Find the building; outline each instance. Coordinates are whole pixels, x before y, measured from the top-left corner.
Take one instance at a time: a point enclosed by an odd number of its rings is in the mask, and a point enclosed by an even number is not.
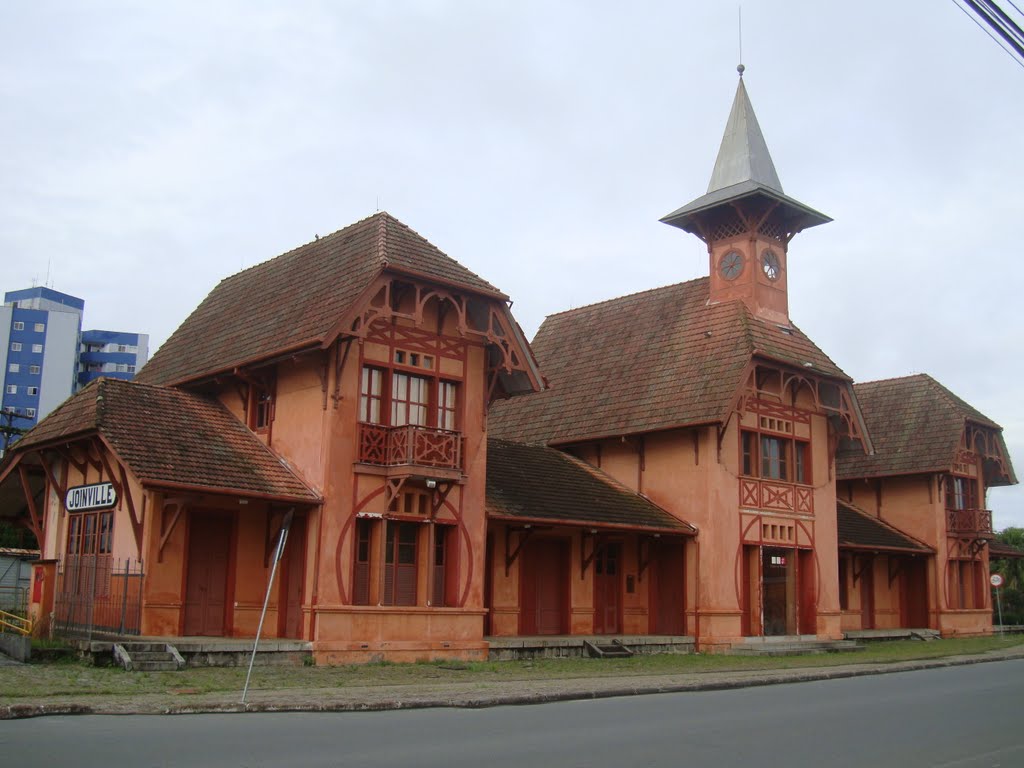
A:
[[[528,344],[511,314],[508,296],[383,211],[220,282],[131,382],[103,377],[88,384],[21,440],[0,469],[0,513],[31,527],[42,549],[32,610],[65,628],[147,635],[253,637],[279,540],[287,532],[278,580],[271,585],[266,635],[307,640],[318,663],[486,656],[494,647],[544,647],[545,638],[631,637],[650,646],[723,650],[780,636],[831,642],[869,626],[974,635],[991,632],[991,615],[979,590],[992,525],[981,504],[985,487],[1016,481],[997,425],[927,378],[914,378],[900,391],[853,382],[789,317],[790,242],[801,231],[829,218],[784,193],[741,78],[707,193],[662,219],[707,244],[709,276],[552,315]],[[915,403],[914,409],[893,409],[889,397]]]
[[[0,361],[3,365],[3,386],[2,409],[19,415],[13,426],[28,429],[74,392],[76,381],[76,364],[84,301],[43,286],[5,293],[4,304],[0,309]]]
[[[855,389],[876,449],[871,454],[845,449],[838,451],[837,488],[840,501],[840,527],[847,517],[845,536],[840,539],[839,583],[844,629],[853,631],[930,626],[945,635],[974,634],[991,626],[990,545],[993,537],[992,514],[985,503],[987,488],[1017,483],[1000,426],[927,375],[856,384]],[[859,516],[859,526],[891,527],[904,541],[881,541],[850,522]]]
[[[132,379],[137,371],[147,362],[149,355],[149,336],[145,334],[97,330],[87,330],[82,333],[79,351],[77,381],[78,387],[84,386],[93,380],[102,376],[127,380]]]

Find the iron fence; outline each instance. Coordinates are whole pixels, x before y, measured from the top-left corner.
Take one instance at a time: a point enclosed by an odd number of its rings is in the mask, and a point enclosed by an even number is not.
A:
[[[77,555],[67,557],[58,563],[54,607],[53,630],[56,634],[90,636],[94,633],[114,633],[124,635],[136,635],[140,633],[142,583],[144,574],[142,561],[133,559],[115,559],[107,555]]]

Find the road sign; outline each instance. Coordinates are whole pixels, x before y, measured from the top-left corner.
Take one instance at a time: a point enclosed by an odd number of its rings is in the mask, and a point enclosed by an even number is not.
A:
[[[990,576],[990,582],[992,586],[996,588],[1001,587],[1004,581],[1003,577],[997,573]]]

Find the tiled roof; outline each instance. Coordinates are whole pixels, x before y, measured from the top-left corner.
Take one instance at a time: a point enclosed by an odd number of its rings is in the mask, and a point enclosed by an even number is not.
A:
[[[165,483],[215,491],[268,496],[314,503],[319,498],[300,478],[217,401],[181,390],[100,377],[59,407],[18,441],[12,453],[97,433],[104,439],[142,483],[158,486]]]
[[[837,463],[839,479],[849,479],[943,471],[949,471],[954,462],[967,420],[1000,431],[999,426],[929,376],[920,374],[906,377],[856,384],[854,389],[874,446],[874,455],[866,455],[860,448],[840,451]]]
[[[495,287],[459,264],[391,215],[382,212],[221,281],[138,373],[136,380],[155,384],[176,384],[322,342],[378,274],[385,269],[408,273],[503,298]]]
[[[997,541],[989,541],[989,551],[990,559],[1019,559],[1024,558],[1024,550],[1018,549],[1014,546]]]
[[[489,432],[498,437],[526,442],[560,443],[722,421],[726,418],[742,374],[752,357],[759,356],[848,381],[846,375],[794,325],[785,329],[754,317],[740,300],[708,305],[709,278],[700,279],[643,292],[549,316],[530,345],[551,387],[544,392],[493,404],[489,417]]]
[[[839,548],[881,550],[891,550],[930,553],[934,551],[930,547],[902,532],[896,528],[846,502],[837,501],[838,537]]]
[[[610,526],[640,530],[647,529],[693,534],[696,530],[642,496],[620,484],[609,476],[584,462],[555,449],[490,438],[488,442],[487,477],[487,511],[490,516],[536,521],[545,520],[567,524]]]

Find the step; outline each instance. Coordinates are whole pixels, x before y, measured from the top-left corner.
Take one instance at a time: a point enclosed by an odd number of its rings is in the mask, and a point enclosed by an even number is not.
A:
[[[133,671],[141,672],[172,671],[178,671],[178,666],[175,660],[173,658],[162,661],[154,660],[138,662],[133,662]]]
[[[184,668],[185,664],[183,658],[172,645],[165,643],[133,642],[113,645],[113,653],[115,662],[129,671],[176,671]]]

